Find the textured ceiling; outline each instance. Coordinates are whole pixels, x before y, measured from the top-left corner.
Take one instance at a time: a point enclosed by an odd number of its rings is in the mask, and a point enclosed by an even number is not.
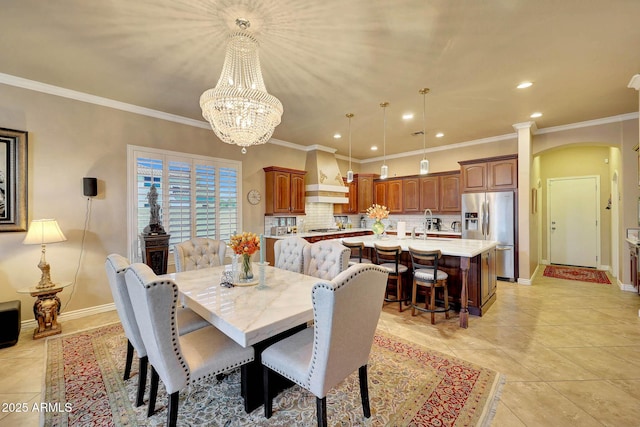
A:
[[[339,154],[348,155],[347,112],[355,113],[352,123],[353,157],[363,159],[382,156],[383,113],[379,102],[387,101],[386,155],[422,149],[422,137],[410,135],[422,129],[422,86],[432,89],[427,98],[427,147],[432,147],[513,133],[512,124],[529,121],[529,114],[540,110],[544,115],[534,121],[539,129],[639,111],[637,92],[626,87],[632,76],[640,71],[640,1],[636,0],[437,0],[349,0],[298,1],[290,0],[219,1],[189,0],[56,0],[3,0],[0,15],[0,72],[203,121],[199,105],[200,94],[215,85],[221,71],[227,35],[237,17],[248,18],[261,44],[260,57],[267,90],[282,101],[285,112],[273,138],[302,145],[318,144],[337,148]],[[523,91],[515,88],[522,80],[533,80],[534,86]],[[402,121],[401,114],[415,112],[415,120]],[[337,131],[345,136],[340,141],[332,138]],[[433,137],[438,130],[446,134],[442,139]],[[370,145],[379,145],[380,151],[371,152]]]

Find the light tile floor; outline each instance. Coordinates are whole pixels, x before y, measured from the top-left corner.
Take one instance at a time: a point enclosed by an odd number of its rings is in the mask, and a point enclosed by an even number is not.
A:
[[[531,287],[499,281],[497,301],[483,317],[470,316],[469,329],[460,329],[456,313],[446,322],[441,314],[431,326],[428,315],[410,316],[410,309],[398,314],[396,303],[384,307],[380,322],[381,328],[398,336],[492,369],[505,374],[506,380],[492,425],[497,427],[536,426],[640,426],[640,295],[619,291],[616,286],[552,279],[538,276]],[[39,413],[31,411],[34,403],[42,403],[45,340],[32,341],[32,330],[23,330],[18,345],[0,350],[0,426],[39,426]],[[63,322],[63,334],[117,321],[116,312],[110,312]],[[7,411],[10,403],[26,405],[29,411],[22,413]]]

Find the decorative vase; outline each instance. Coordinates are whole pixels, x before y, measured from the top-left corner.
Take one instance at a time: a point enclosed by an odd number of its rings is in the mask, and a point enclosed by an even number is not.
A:
[[[372,228],[375,238],[381,238],[382,234],[384,231],[384,225],[380,220],[376,220],[373,225]]]
[[[254,277],[251,258],[252,255],[248,254],[243,254],[241,257],[240,269],[239,274],[239,280],[244,282],[251,281]]]

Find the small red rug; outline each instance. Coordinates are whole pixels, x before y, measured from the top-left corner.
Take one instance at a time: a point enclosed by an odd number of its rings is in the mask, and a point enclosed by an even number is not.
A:
[[[605,272],[598,270],[586,268],[555,266],[546,266],[544,272],[544,276],[562,279],[605,284],[611,284]]]

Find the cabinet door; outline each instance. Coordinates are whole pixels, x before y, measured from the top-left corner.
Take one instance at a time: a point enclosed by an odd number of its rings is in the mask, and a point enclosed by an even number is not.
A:
[[[440,212],[461,212],[460,176],[458,174],[454,175],[440,176]]]
[[[373,204],[374,200],[374,184],[373,186],[374,179],[373,175],[369,176],[358,175],[357,180],[358,180],[357,187],[357,212],[363,213]]]
[[[476,164],[461,165],[461,173],[463,192],[485,191],[488,189],[486,175],[487,163],[480,163]]]
[[[291,204],[291,174],[287,172],[274,171],[274,185],[273,192],[274,196],[273,201],[273,213],[289,213]]]
[[[305,214],[305,192],[304,175],[291,173],[291,185],[290,189],[291,193],[291,197],[290,212],[294,213]]]
[[[488,163],[488,186],[489,190],[496,190],[517,189],[517,159],[505,159],[507,160],[494,161]]]
[[[424,210],[429,209],[436,213],[440,209],[439,202],[440,196],[439,177],[435,176],[436,177],[425,177],[420,179],[420,212],[424,212]]]
[[[387,181],[380,181],[378,182],[374,182],[374,199],[373,203],[384,206],[387,206]]]
[[[420,212],[420,180],[417,178],[405,178],[403,184],[403,208],[405,213],[411,213]]]
[[[394,180],[389,180],[387,183],[387,189],[386,200],[388,209],[390,213],[398,214],[403,212],[403,179],[396,179]]]
[[[350,183],[346,183],[346,179],[343,178],[343,181],[348,189],[347,198],[348,196],[348,203],[344,204],[333,204],[333,210],[334,214],[356,213],[358,212],[357,193],[358,193],[357,182],[356,180]]]
[[[357,198],[358,194],[357,180],[347,184],[349,190],[348,195],[349,201],[347,205],[347,213],[358,213],[358,202]]]

